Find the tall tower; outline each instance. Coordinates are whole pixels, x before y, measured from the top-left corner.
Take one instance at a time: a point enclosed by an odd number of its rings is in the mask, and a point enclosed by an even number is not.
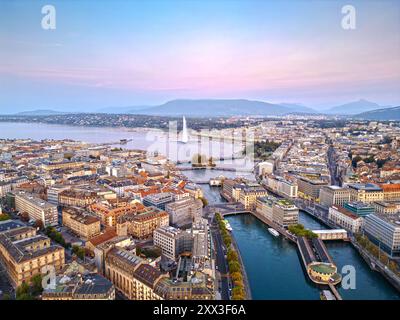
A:
[[[188,137],[187,126],[185,116],[183,116],[183,122],[182,137],[181,142],[183,143],[187,143],[188,141]]]

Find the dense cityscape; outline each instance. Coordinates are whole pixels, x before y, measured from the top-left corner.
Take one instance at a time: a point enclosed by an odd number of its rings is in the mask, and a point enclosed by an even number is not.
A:
[[[60,140],[0,139],[0,195],[1,199],[0,246],[0,287],[2,299],[85,300],[105,300],[124,299],[141,300],[252,299],[252,289],[235,232],[226,217],[233,215],[252,215],[268,227],[271,237],[282,237],[298,248],[305,273],[295,276],[309,278],[319,289],[321,299],[342,300],[338,289],[343,276],[325,246],[328,241],[348,241],[371,268],[382,274],[383,280],[400,290],[400,269],[398,261],[400,244],[400,128],[392,122],[346,120],[343,126],[321,126],[317,120],[265,120],[243,127],[214,130],[210,139],[220,144],[222,139],[250,136],[256,151],[253,156],[242,152],[231,154],[232,158],[250,158],[255,164],[241,177],[239,165],[229,165],[226,157],[192,154],[192,158],[175,162],[164,155],[132,147],[136,143],[129,138],[111,143],[92,143],[68,139]],[[197,145],[206,134],[184,126],[177,143],[183,146],[190,144]],[[299,222],[299,211],[326,225],[326,230],[311,230]],[[205,181],[188,178],[190,172],[208,171],[211,177]],[[221,201],[215,202],[207,196],[208,188],[220,193]],[[240,143],[241,148],[246,148],[250,141],[245,138]],[[188,141],[181,136],[187,129]]]

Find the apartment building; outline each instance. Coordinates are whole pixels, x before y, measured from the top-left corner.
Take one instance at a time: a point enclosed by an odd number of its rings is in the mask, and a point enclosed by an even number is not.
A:
[[[95,203],[89,206],[88,210],[93,213],[100,218],[103,224],[110,227],[116,227],[118,217],[128,214],[138,214],[146,212],[146,207],[142,204],[137,202],[131,203],[108,202],[106,203]]]
[[[170,218],[170,224],[176,227],[181,228],[191,226],[194,217],[201,217],[202,213],[203,203],[200,199],[188,198],[189,199],[184,199],[166,204],[165,207],[165,211],[169,214]]]
[[[53,245],[48,237],[36,234],[36,229],[30,227],[10,226],[6,231],[0,232],[0,262],[4,267],[14,287],[18,287],[23,283],[29,283],[31,278],[37,274],[41,274],[44,267],[54,267],[56,272],[64,266],[65,260],[64,248],[57,245]]]
[[[167,275],[163,274],[158,270],[145,262],[144,260],[132,253],[121,248],[114,248],[106,255],[105,266],[105,276],[113,283],[117,290],[121,291],[129,300],[161,300],[163,296],[157,293],[156,286],[160,281],[167,278]]]
[[[169,225],[169,214],[155,207],[148,207],[144,213],[136,214],[126,214],[118,217],[116,226],[116,230],[118,235],[130,235],[137,239],[145,239],[153,235],[154,230],[160,227]]]
[[[64,206],[73,206],[80,207],[84,208],[98,201],[98,197],[96,192],[85,191],[70,189],[66,189],[68,190],[61,191],[59,194],[58,201],[59,205]]]
[[[38,220],[42,222],[44,227],[50,226],[54,226],[58,225],[58,217],[57,206],[53,205],[46,201],[41,199],[37,196],[33,194],[22,191],[15,192],[15,209],[22,213],[26,212],[31,220],[37,221]]]
[[[346,203],[350,201],[350,192],[348,188],[344,188],[337,186],[323,186],[320,190],[320,194],[319,196],[320,200],[320,204],[326,206],[326,207],[337,206],[342,206]]]
[[[68,228],[84,240],[87,240],[99,234],[101,229],[100,219],[89,214],[81,210],[78,210],[74,208],[63,208],[62,213],[62,224]]]

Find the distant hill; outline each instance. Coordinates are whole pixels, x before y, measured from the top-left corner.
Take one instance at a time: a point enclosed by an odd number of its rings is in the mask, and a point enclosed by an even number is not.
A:
[[[323,113],[328,114],[349,115],[351,115],[378,109],[385,108],[387,108],[386,107],[378,105],[377,103],[371,102],[364,99],[360,99],[360,100],[348,103],[338,106],[333,107],[329,109],[322,111]]]
[[[397,107],[385,108],[384,108],[361,113],[354,116],[356,118],[364,119],[369,120],[400,120],[400,106]]]
[[[56,115],[67,114],[67,112],[61,112],[52,110],[44,109],[41,109],[37,110],[27,111],[16,113],[13,115],[24,116],[41,116]]]
[[[240,99],[204,99],[197,100],[182,99],[178,100],[173,100],[160,105],[136,111],[135,113],[140,114],[166,116],[183,116],[181,115],[202,117],[207,116],[230,116],[249,115],[272,116],[284,115],[296,111],[294,107],[291,107],[259,101]]]
[[[300,114],[313,114],[318,113],[317,111],[309,107],[305,106],[301,104],[287,103],[279,103],[279,105],[286,107],[291,109],[293,113]]]

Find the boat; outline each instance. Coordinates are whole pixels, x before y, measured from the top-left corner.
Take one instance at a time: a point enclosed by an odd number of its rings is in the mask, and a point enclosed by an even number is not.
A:
[[[279,232],[272,228],[268,228],[268,230],[273,236],[278,237],[279,236]]]
[[[228,231],[232,231],[233,230],[230,224],[227,220],[223,220],[225,225],[225,227]]]

